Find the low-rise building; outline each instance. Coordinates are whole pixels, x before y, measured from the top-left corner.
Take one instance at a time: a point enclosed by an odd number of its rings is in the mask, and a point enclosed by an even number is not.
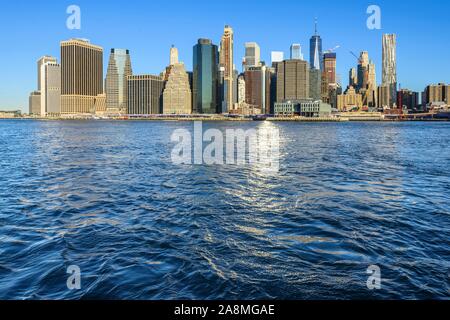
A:
[[[290,117],[294,116],[309,117],[330,117],[332,112],[332,108],[330,104],[325,103],[319,100],[318,101],[314,101],[310,99],[304,99],[302,100],[284,101],[275,103],[275,116],[285,116]]]

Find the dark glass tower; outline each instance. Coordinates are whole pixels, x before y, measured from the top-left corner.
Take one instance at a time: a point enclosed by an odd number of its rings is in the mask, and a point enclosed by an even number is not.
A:
[[[317,30],[317,22],[316,20],[315,27],[315,34],[311,37],[310,42],[310,65],[311,69],[317,69],[324,70],[323,61],[322,40]]]
[[[194,46],[193,51],[193,109],[194,113],[203,114],[214,114],[218,112],[218,78],[219,74],[218,67],[219,61],[218,47],[212,43],[210,39],[199,39],[198,44]]]

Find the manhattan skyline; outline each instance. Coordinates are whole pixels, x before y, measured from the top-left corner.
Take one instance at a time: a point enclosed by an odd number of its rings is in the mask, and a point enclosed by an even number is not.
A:
[[[446,30],[449,23],[445,20],[443,8],[450,4],[428,3],[426,8],[417,9],[417,1],[395,4],[380,0],[377,4],[381,7],[382,30],[369,30],[365,24],[369,15],[365,12],[371,3],[364,1],[351,1],[344,3],[313,4],[290,1],[280,1],[275,11],[268,1],[257,2],[251,1],[239,6],[237,2],[231,0],[229,13],[223,12],[218,5],[200,1],[193,3],[174,1],[172,5],[164,4],[156,6],[135,0],[132,7],[122,7],[114,3],[106,5],[79,1],[75,4],[81,7],[82,19],[81,30],[68,30],[65,25],[67,17],[66,10],[71,3],[50,1],[40,7],[35,4],[27,4],[26,8],[21,3],[5,4],[0,17],[3,30],[13,30],[4,34],[4,41],[15,50],[3,50],[0,54],[3,72],[0,81],[0,108],[27,110],[28,95],[35,87],[35,63],[41,56],[50,55],[60,59],[59,48],[60,41],[72,38],[87,38],[104,48],[106,53],[112,48],[126,48],[130,50],[135,74],[159,74],[168,64],[168,51],[173,43],[179,50],[180,58],[186,65],[187,70],[192,70],[192,48],[199,38],[208,38],[218,45],[223,33],[223,26],[229,24],[234,30],[234,59],[237,69],[241,70],[241,61],[245,54],[245,43],[255,41],[261,48],[261,59],[269,64],[271,51],[283,51],[288,58],[291,44],[300,43],[304,54],[309,51],[309,39],[314,33],[314,19],[318,18],[318,32],[323,42],[323,51],[337,46],[337,72],[342,80],[342,87],[346,87],[348,70],[358,64],[350,52],[368,51],[377,66],[377,80],[381,81],[381,38],[383,33],[397,33],[398,46],[398,82],[403,87],[421,92],[428,83],[449,82],[450,66],[436,58],[437,54],[446,50],[449,45],[440,39],[438,30]],[[123,14],[134,18],[118,23]],[[103,66],[105,75],[108,59],[105,55]]]

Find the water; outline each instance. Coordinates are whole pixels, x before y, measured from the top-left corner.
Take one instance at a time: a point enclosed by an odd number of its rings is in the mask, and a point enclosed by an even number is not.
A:
[[[160,122],[68,122],[0,121],[0,299],[7,299],[383,299],[448,299],[450,295],[450,169],[450,123],[274,123],[281,131],[280,171],[277,175],[264,173],[250,166],[173,166],[170,159],[172,147],[169,137],[176,128],[194,129],[192,123]],[[71,265],[78,265],[82,271],[82,290],[68,291],[66,270]],[[367,267],[378,264],[382,273],[382,289],[373,291],[367,289]],[[262,123],[207,123],[205,128],[250,128],[269,125]]]

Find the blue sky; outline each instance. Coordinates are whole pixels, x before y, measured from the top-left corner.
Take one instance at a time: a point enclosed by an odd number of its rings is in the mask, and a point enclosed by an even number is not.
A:
[[[59,56],[59,41],[76,37],[87,38],[105,49],[104,64],[106,68],[110,48],[126,48],[131,50],[134,73],[159,74],[168,63],[170,46],[174,44],[179,48],[181,60],[185,62],[188,69],[192,69],[192,47],[200,37],[210,38],[218,44],[225,24],[230,24],[235,30],[235,60],[238,68],[243,55],[245,42],[256,41],[261,47],[262,59],[270,63],[270,51],[284,51],[287,56],[290,43],[301,43],[304,56],[308,56],[309,40],[314,30],[314,17],[319,19],[319,32],[323,38],[324,50],[340,45],[337,51],[338,61],[338,72],[341,76],[343,85],[347,86],[348,70],[357,63],[350,51],[357,53],[365,49],[376,63],[378,83],[381,79],[381,38],[383,33],[396,33],[398,37],[398,77],[402,87],[420,91],[429,83],[450,82],[450,65],[448,58],[450,47],[448,32],[450,25],[448,17],[450,3],[446,1],[394,1],[376,0],[372,1],[354,0],[341,1],[319,0],[314,1],[292,0],[244,0],[216,1],[196,0],[149,1],[140,0],[118,1],[86,1],[82,0],[64,1],[17,1],[2,2],[0,10],[1,46],[0,53],[0,109],[20,109],[28,111],[28,94],[36,88],[36,61],[40,56],[47,55]],[[73,4],[80,6],[82,15],[82,30],[70,30],[66,29],[67,7]],[[382,30],[370,30],[366,27],[367,7],[373,4],[381,6]]]

